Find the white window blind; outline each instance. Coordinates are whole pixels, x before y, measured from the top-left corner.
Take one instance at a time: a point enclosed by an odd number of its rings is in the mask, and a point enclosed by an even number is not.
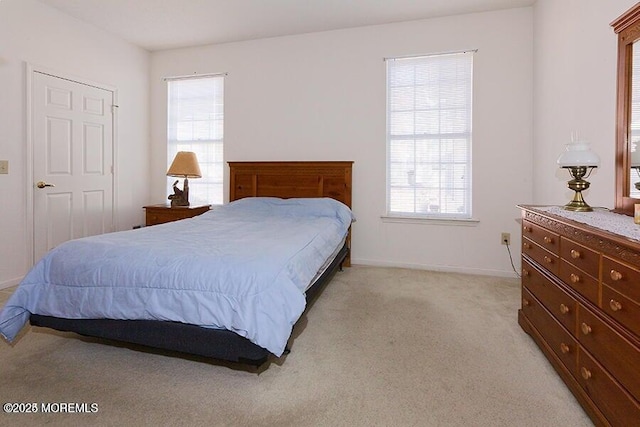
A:
[[[472,70],[473,52],[465,52],[416,57],[387,59],[387,215],[394,216],[464,219],[471,218],[471,151],[472,129]]]
[[[168,131],[167,154],[168,168],[178,151],[191,151],[196,153],[202,174],[202,178],[194,178],[189,180],[189,197],[191,204],[223,204],[223,151],[224,107],[223,103],[224,95],[224,76],[220,76],[184,78],[172,80],[168,78]],[[167,177],[167,194],[173,194],[172,186],[177,178]]]

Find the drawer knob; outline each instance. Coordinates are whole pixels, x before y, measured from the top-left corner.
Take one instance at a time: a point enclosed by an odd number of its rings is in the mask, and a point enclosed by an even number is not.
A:
[[[565,343],[561,343],[560,345],[560,349],[563,354],[566,354],[570,352],[570,347]]]
[[[553,243],[553,239],[551,237],[547,236],[546,236],[543,238],[544,242],[549,244]]]
[[[524,226],[523,229],[525,232],[531,232],[532,230],[532,228],[527,226]]]
[[[526,249],[530,248],[530,247],[529,243],[525,242],[523,242],[523,247]]]
[[[581,253],[578,251],[574,249],[573,248],[570,252],[570,254],[571,258],[576,259],[580,258],[581,257]]]
[[[522,271],[522,275],[525,277],[530,275],[529,271],[525,268],[523,268]]]
[[[616,312],[622,309],[622,304],[619,302],[613,299],[611,299],[609,303],[609,305],[612,311]]]
[[[616,270],[612,269],[610,272],[610,276],[612,280],[617,281],[621,280],[622,278],[622,273]]]
[[[523,307],[524,305],[525,307],[530,305],[530,301],[528,299],[524,298],[522,300]]]
[[[581,330],[584,335],[587,335],[591,333],[592,332],[592,328],[590,326],[583,322],[581,325]]]
[[[545,262],[550,264],[551,262],[552,264],[552,259],[550,257],[546,256],[544,256],[544,260]]]
[[[581,376],[586,380],[589,380],[591,377],[592,376],[591,371],[584,367],[582,367],[580,371],[581,372]]]
[[[580,276],[577,275],[573,273],[570,276],[570,281],[575,284],[576,283],[580,282]]]
[[[560,311],[562,314],[566,314],[569,313],[570,310],[569,307],[564,304],[560,304]]]

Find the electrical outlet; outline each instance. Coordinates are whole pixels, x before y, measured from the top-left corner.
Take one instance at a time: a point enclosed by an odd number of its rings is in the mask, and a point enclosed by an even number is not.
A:
[[[501,244],[504,245],[510,245],[510,233],[504,232],[502,232],[501,235]]]
[[[0,160],[0,174],[8,174],[9,163],[8,160]]]

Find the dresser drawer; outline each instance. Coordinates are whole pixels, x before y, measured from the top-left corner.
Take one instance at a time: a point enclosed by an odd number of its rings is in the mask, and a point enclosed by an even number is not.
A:
[[[561,237],[560,252],[560,256],[583,271],[595,278],[598,278],[599,272],[600,256],[598,252],[594,251],[567,238]]]
[[[575,300],[559,287],[550,280],[542,275],[539,271],[529,264],[526,260],[522,260],[522,283],[547,309],[564,327],[571,331],[575,331],[575,326],[577,310],[577,304]]]
[[[571,372],[575,372],[577,361],[577,342],[569,332],[564,329],[561,325],[527,289],[523,287],[522,292],[522,309],[529,322],[536,328],[547,344],[556,354],[563,363]]]
[[[632,267],[616,261],[606,256],[603,256],[602,281],[609,286],[626,297],[640,303],[640,271]]]
[[[617,381],[608,374],[608,372],[583,349],[579,347],[578,352],[578,366],[575,376],[589,397],[594,401],[598,402],[598,407],[605,416],[612,426],[637,426],[640,419],[640,407],[637,401],[624,390]]]
[[[633,344],[605,324],[583,305],[579,304],[578,311],[578,340],[626,389],[635,399],[640,399],[640,350]]]
[[[544,248],[555,255],[559,255],[560,238],[559,235],[528,221],[524,220],[523,223],[523,238],[526,238],[537,243]]]
[[[640,337],[640,305],[605,285],[602,286],[602,308],[604,312],[635,334]]]
[[[599,304],[599,285],[598,280],[579,269],[564,259],[561,259],[558,277],[572,288],[595,304]]]
[[[558,276],[560,258],[527,238],[522,238],[522,254],[525,254],[553,274]]]

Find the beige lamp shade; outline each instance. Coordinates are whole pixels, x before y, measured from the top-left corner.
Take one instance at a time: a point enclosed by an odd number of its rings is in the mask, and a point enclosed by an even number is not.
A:
[[[168,176],[191,178],[201,178],[202,176],[195,152],[179,151],[176,155],[169,169],[166,174]]]

